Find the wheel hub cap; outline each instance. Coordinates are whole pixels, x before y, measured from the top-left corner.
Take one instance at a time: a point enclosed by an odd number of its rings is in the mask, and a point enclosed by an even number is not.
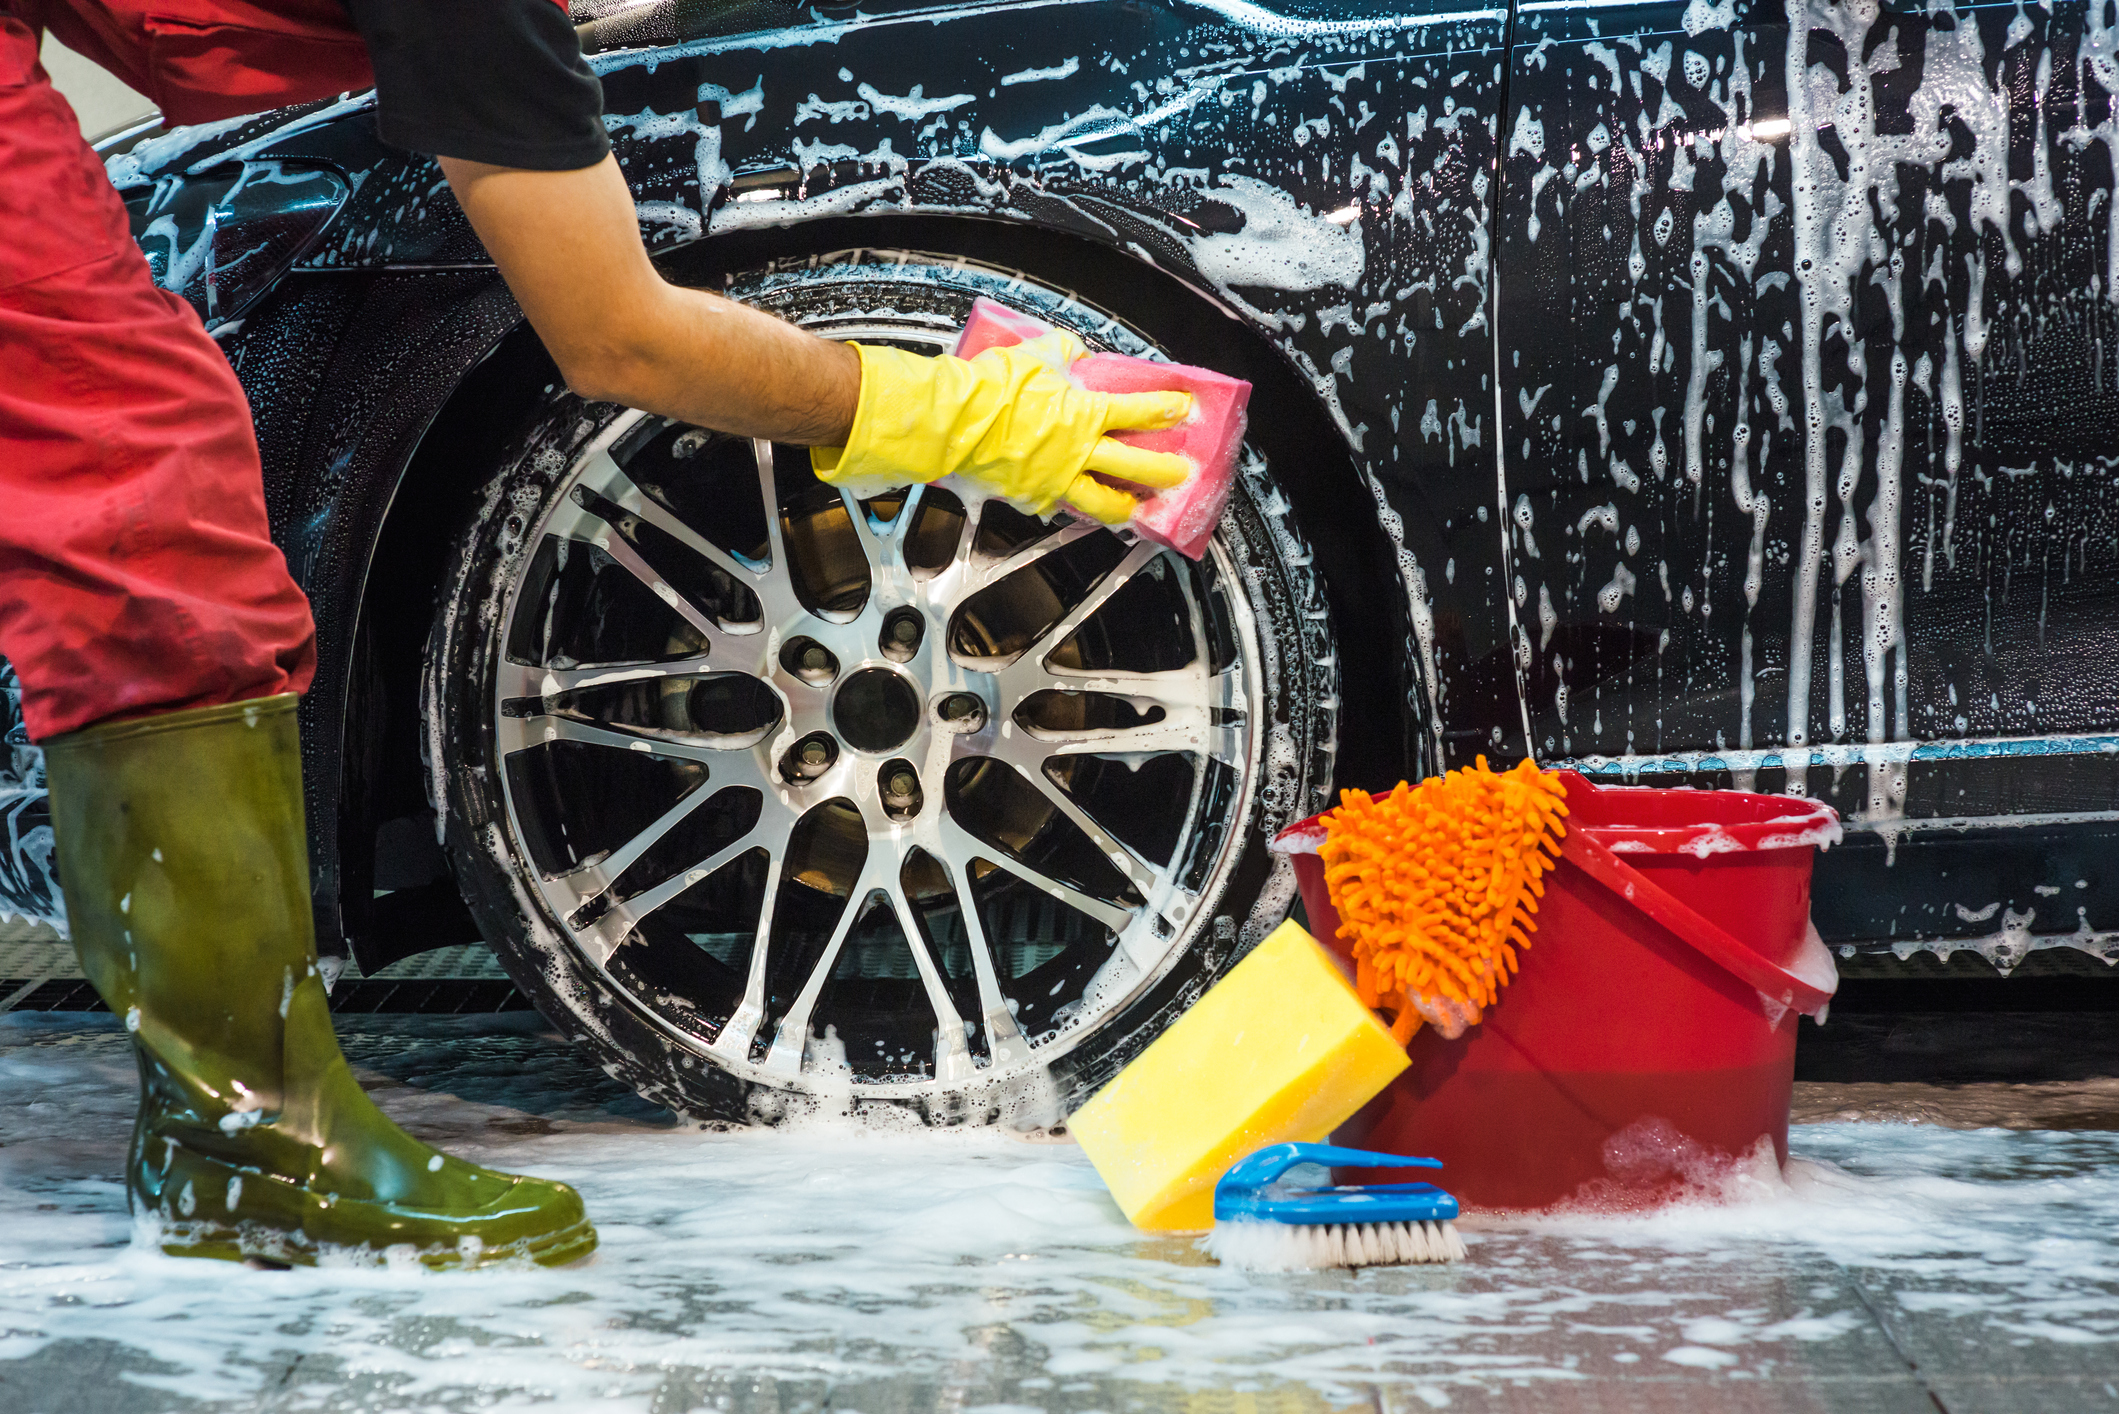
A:
[[[921,724],[922,706],[918,689],[900,673],[886,668],[867,668],[850,675],[834,696],[833,713],[840,736],[856,750],[871,753],[890,752],[910,740]]]

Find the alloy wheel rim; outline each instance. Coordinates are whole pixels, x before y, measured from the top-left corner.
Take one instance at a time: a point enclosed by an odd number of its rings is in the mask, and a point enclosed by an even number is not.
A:
[[[527,541],[586,546],[649,591],[687,627],[697,650],[648,662],[525,661],[500,653],[492,717],[510,826],[522,842],[542,826],[508,764],[555,742],[702,766],[704,778],[622,842],[566,868],[527,871],[573,949],[641,1003],[660,1028],[737,1075],[789,1089],[844,1088],[877,1098],[952,1089],[1038,1071],[1166,971],[1205,920],[1196,916],[1237,853],[1241,821],[1206,820],[1225,801],[1247,810],[1260,768],[1256,631],[1228,554],[1217,542],[1204,574],[1132,535],[1065,518],[998,554],[981,551],[988,520],[1015,514],[995,501],[957,494],[963,517],[945,563],[918,563],[907,547],[948,493],[920,487],[874,502],[839,493],[836,509],[867,563],[869,584],[858,608],[819,606],[799,582],[794,520],[781,505],[790,449],[748,442],[766,531],[761,555],[721,545],[634,481],[625,454],[658,436],[701,437],[640,413],[622,414],[579,455]],[[673,1015],[618,965],[660,909],[762,849],[764,873],[739,995],[717,1027]],[[1062,1024],[1026,1025],[979,899],[996,871],[1106,930],[1109,949]],[[879,911],[897,924],[931,1017],[907,1019],[909,1055],[925,1021],[933,1051],[901,1073],[878,1074],[830,1049],[834,1020],[824,1003],[855,931]],[[773,986],[777,912],[804,861],[803,829],[827,810],[841,822],[857,814],[866,852],[844,886],[839,914],[797,989]],[[1082,757],[1140,767],[1170,755],[1193,760],[1176,849],[1161,862],[1084,804],[1048,767]],[[1153,671],[1065,663],[1062,648],[1144,575],[1177,581],[1190,612],[1189,665]],[[978,597],[1096,539],[1110,565],[1015,653],[965,654],[960,619]],[[1110,864],[1120,887],[1092,888],[1015,851],[970,808],[965,778],[1001,767]],[[681,690],[744,677],[775,703],[769,724],[743,732],[673,731],[598,716],[597,693]],[[639,868],[687,820],[733,791],[755,796],[756,816],[723,843],[648,881]],[[731,622],[673,584],[642,546],[680,547],[749,595],[756,618]],[[906,883],[915,864],[955,896],[961,947],[938,944],[931,897]],[[1127,725],[1052,726],[1048,704],[1124,717]],[[502,613],[509,643],[519,615],[538,612],[519,575]],[[1218,662],[1210,627],[1236,645]]]

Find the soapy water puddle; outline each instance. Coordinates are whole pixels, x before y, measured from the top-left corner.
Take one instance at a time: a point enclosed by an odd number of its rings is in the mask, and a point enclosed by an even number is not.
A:
[[[506,1019],[390,1019],[349,1025],[348,1048],[377,1097],[410,1129],[483,1162],[567,1180],[584,1191],[604,1244],[586,1266],[444,1275],[367,1269],[264,1273],[133,1250],[119,1177],[135,1082],[122,1031],[105,1019],[7,1016],[0,1025],[0,1404],[77,1378],[108,1381],[108,1397],[74,1387],[74,1408],[604,1408],[1057,1408],[1192,1407],[1204,1391],[1242,1391],[1296,1408],[1491,1407],[1590,1382],[1787,1383],[1841,1378],[1911,1382],[2001,1371],[2062,1372],[2074,1404],[2119,1404],[2119,1188],[2119,1134],[1950,1129],[1920,1124],[1829,1123],[1798,1127],[1786,1181],[1743,1179],[1735,1202],[1631,1216],[1467,1220],[1471,1260],[1459,1267],[1257,1277],[1213,1267],[1184,1239],[1145,1239],[1124,1222],[1078,1149],[982,1132],[886,1132],[823,1121],[776,1131],[702,1132],[636,1100],[554,1039]]]

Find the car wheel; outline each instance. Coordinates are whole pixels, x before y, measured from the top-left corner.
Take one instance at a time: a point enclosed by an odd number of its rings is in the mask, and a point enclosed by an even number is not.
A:
[[[1040,522],[966,488],[936,484],[861,502],[817,481],[803,450],[726,436],[554,391],[495,476],[455,548],[429,644],[423,707],[430,778],[454,868],[489,942],[536,1006],[647,1098],[708,1120],[769,1120],[815,1105],[906,1108],[929,1121],[1048,1125],[1100,1085],[1287,912],[1293,884],[1265,844],[1278,828],[1320,807],[1330,786],[1338,683],[1327,611],[1272,469],[1250,452],[1210,552],[1201,563],[1067,516]],[[829,336],[944,352],[980,294],[1077,331],[1091,347],[1156,357],[1149,342],[1116,319],[1025,277],[944,257],[862,250],[747,275],[731,293]]]

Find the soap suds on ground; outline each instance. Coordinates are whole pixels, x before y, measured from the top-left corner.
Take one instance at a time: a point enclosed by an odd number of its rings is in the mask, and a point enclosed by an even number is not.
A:
[[[1203,1389],[1276,1391],[1299,1407],[1489,1408],[1590,1381],[1688,1381],[1795,1392],[1793,1382],[1855,1378],[1914,1386],[1964,1365],[1970,1379],[2016,1369],[2101,1399],[2094,1371],[2119,1367],[2119,1133],[1958,1131],[1927,1124],[1816,1124],[1797,1129],[1789,1178],[1748,1203],[1638,1217],[1467,1221],[1472,1260],[1458,1268],[1253,1277],[1212,1267],[1183,1239],[1146,1239],[1126,1226],[1078,1150],[985,1133],[852,1131],[837,1126],[709,1134],[642,1105],[525,1021],[396,1018],[351,1026],[347,1047],[387,1109],[418,1133],[486,1162],[564,1179],[583,1189],[605,1244],[588,1266],[447,1276],[370,1270],[257,1273],[132,1250],[119,1177],[135,1082],[121,1031],[107,1019],[0,1017],[0,1392],[83,1350],[171,1407],[673,1409],[751,1407],[770,1390],[779,1407],[1175,1407]]]
[[[2119,1076],[2035,1082],[1963,1082],[1959,1083],[1867,1082],[1797,1084],[1793,1098],[1792,1119],[1799,1124],[1858,1121],[1930,1124],[1959,1129],[2057,1129],[2119,1131]]]

